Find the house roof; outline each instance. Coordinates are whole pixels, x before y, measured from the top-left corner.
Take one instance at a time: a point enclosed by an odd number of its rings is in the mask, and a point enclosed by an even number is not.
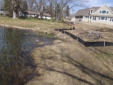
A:
[[[43,16],[49,17],[52,16],[48,13],[44,13]]]
[[[87,9],[82,9],[78,11],[75,15],[76,16],[88,16],[89,14],[89,12],[90,8],[85,8]]]
[[[77,12],[75,15],[76,16],[89,16],[91,14],[89,13],[91,9],[95,12],[95,11],[99,9],[101,7],[94,7],[90,8],[82,9],[78,11]],[[113,11],[113,7],[110,7],[112,11]]]
[[[25,12],[31,15],[40,15],[40,12],[31,11],[27,11]],[[52,16],[48,13],[43,13],[43,16],[49,17]]]
[[[39,15],[41,13],[37,12],[31,11],[26,11],[28,14],[33,15]]]

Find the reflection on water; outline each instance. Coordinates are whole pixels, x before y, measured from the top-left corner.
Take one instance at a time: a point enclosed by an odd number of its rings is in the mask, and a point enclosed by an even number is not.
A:
[[[32,32],[27,30],[9,29],[11,28],[7,29],[3,29],[5,28],[0,27],[0,85],[24,85],[28,80],[32,79],[32,77],[37,75],[37,72],[35,72],[35,67],[36,67],[31,56],[30,57],[30,52],[34,47],[39,46],[43,46],[48,44],[52,44],[52,40],[54,39],[51,39],[39,36]],[[44,43],[42,44],[37,44],[39,41],[40,43],[40,41]]]

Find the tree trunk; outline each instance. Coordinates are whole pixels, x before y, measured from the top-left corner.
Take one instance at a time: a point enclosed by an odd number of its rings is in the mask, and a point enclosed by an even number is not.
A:
[[[13,9],[13,19],[16,19],[16,13]]]

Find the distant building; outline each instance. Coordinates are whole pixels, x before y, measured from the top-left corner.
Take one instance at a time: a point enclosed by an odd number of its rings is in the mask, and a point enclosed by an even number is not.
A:
[[[39,18],[37,17],[41,14],[39,12],[29,11],[26,12],[28,18],[32,17],[35,18]]]
[[[73,22],[82,22],[95,23],[100,23],[109,24],[113,24],[113,7],[109,7],[105,5],[101,7],[95,7],[83,9],[78,11],[75,15],[75,21]],[[74,20],[73,18],[72,20]]]
[[[42,18],[45,19],[51,20],[49,19],[51,19],[51,15],[48,13],[44,13]]]
[[[74,24],[75,24],[75,15],[71,15],[70,17],[70,21]]]
[[[27,12],[21,13],[21,11],[19,15],[21,16],[25,16],[29,18],[31,17],[34,18],[39,18],[40,20],[41,17],[39,12],[29,11],[25,11]],[[43,13],[42,19],[49,19],[47,20],[51,19],[51,17],[49,13]]]
[[[9,12],[2,10],[4,9],[0,9],[0,15],[7,15],[8,13]]]

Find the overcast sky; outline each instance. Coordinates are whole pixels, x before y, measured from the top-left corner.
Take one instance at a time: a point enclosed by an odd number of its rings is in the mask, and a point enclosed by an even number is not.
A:
[[[0,0],[0,10],[1,8],[2,6],[3,8],[3,0]]]
[[[82,6],[76,7],[71,10],[71,13],[74,13],[80,9],[91,7],[97,6],[101,6],[105,5],[109,6],[113,6],[113,0],[87,0],[87,3],[84,4],[87,6]]]

